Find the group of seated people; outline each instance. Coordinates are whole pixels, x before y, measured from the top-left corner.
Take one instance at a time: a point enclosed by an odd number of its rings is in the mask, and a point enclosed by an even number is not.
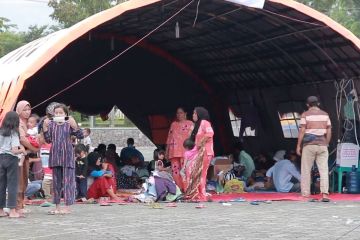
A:
[[[104,144],[99,144],[92,152],[88,153],[88,147],[83,144],[75,144],[74,149],[76,160],[75,168],[76,180],[76,197],[77,201],[87,202],[104,197],[108,197],[113,200],[119,200],[116,194],[118,189],[139,189],[143,188],[143,184],[148,181],[150,177],[154,177],[153,171],[155,173],[158,184],[157,187],[164,184],[168,187],[164,190],[175,195],[177,188],[172,178],[171,171],[171,163],[165,159],[165,151],[160,149],[154,149],[153,161],[145,162],[142,153],[135,148],[133,138],[127,139],[127,147],[123,148],[119,155],[115,144],[110,144],[107,146]],[[26,195],[29,199],[35,197],[44,197],[43,185],[41,181],[33,178],[29,184]],[[46,194],[49,199],[52,194]],[[46,171],[46,166],[42,171]]]
[[[161,149],[154,149],[153,160],[146,162],[141,152],[134,147],[134,140],[130,137],[127,141],[127,146],[121,150],[120,155],[117,153],[115,144],[109,144],[106,148],[106,144],[100,144],[92,152],[88,153],[88,148],[83,144],[79,144],[75,145],[76,162],[76,177],[77,193],[76,197],[78,201],[87,201],[90,199],[98,199],[102,197],[109,197],[114,200],[118,199],[116,194],[118,189],[137,189],[146,188],[147,192],[155,192],[151,196],[153,200],[159,200],[158,195],[164,200],[167,196],[161,196],[161,188],[165,188],[165,190],[175,196],[178,191],[177,187],[174,183],[171,173],[171,163],[165,159],[165,151]],[[296,192],[300,192],[300,183],[299,158],[294,151],[278,150],[272,158],[265,154],[260,154],[252,158],[245,150],[240,147],[235,147],[233,167],[229,172],[233,177],[243,182],[245,191],[263,191]],[[37,193],[38,197],[40,192],[40,196],[44,195],[41,190],[41,181],[35,180],[29,183],[28,190],[25,196],[30,197]],[[142,200],[150,195],[141,195]],[[155,180],[158,183],[156,187]]]
[[[300,192],[300,160],[295,151],[290,151],[280,150],[276,152],[272,158],[267,155],[262,153],[252,158],[243,148],[239,146],[235,148],[233,167],[229,172],[224,174],[226,178],[221,178],[223,186],[227,180],[236,179],[244,183],[244,190],[249,192],[256,191],[266,191],[289,192]],[[226,174],[231,175],[229,178]]]

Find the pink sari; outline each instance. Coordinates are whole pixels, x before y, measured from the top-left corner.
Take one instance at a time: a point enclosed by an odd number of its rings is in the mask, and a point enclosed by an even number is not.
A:
[[[198,153],[190,170],[190,175],[189,180],[185,194],[185,198],[189,200],[206,201],[206,181],[207,171],[211,160],[214,155],[213,146],[213,137],[214,133],[209,121],[202,120],[198,131],[195,138],[195,146],[198,150]],[[203,142],[205,138],[207,141]]]
[[[201,147],[198,151],[196,157],[189,166],[185,169],[186,173],[186,182],[185,199],[190,200],[199,200],[201,193],[199,190],[200,186],[202,173],[203,169],[203,160],[205,151],[205,147]]]

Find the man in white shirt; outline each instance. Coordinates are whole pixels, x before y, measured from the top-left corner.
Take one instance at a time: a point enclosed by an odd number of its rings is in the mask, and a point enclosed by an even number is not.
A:
[[[266,176],[268,177],[272,177],[275,187],[278,192],[300,192],[300,180],[301,176],[299,172],[296,168],[294,164],[295,160],[296,162],[297,157],[296,153],[292,151],[290,151],[285,155],[285,159],[279,161],[271,168],[267,171]]]

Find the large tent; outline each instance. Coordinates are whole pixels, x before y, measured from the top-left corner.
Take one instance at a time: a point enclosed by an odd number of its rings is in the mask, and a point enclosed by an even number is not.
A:
[[[255,151],[292,147],[295,138],[284,138],[279,113],[300,113],[305,109],[304,100],[308,95],[319,95],[324,109],[329,112],[334,123],[334,131],[339,132],[337,112],[335,105],[336,89],[333,84],[343,79],[353,79],[356,86],[360,70],[360,41],[349,31],[326,16],[304,5],[291,0],[266,0],[263,8],[252,8],[225,0],[131,0],[90,17],[75,25],[23,46],[0,59],[0,99],[1,117],[15,106],[17,100],[26,99],[34,106],[48,100],[35,108],[35,112],[43,113],[47,103],[51,101],[61,101],[81,112],[90,114],[107,113],[115,104],[156,144],[164,144],[169,125],[177,106],[183,106],[191,112],[194,106],[204,106],[210,111],[218,153],[230,152],[233,135],[229,113],[229,108],[242,122],[242,127],[249,127],[255,131],[255,136],[250,136],[245,139]],[[107,62],[170,18],[171,19],[114,61]]]

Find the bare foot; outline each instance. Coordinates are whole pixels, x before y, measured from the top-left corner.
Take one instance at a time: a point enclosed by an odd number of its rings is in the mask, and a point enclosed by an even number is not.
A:
[[[118,200],[118,198],[116,194],[114,193],[113,189],[109,188],[111,189],[107,189],[106,191],[110,197],[110,198],[114,200]]]
[[[9,218],[16,218],[23,217],[23,215],[18,212],[14,209],[11,209],[9,214]]]
[[[28,213],[32,212],[28,209],[22,208],[24,209],[18,209],[17,212],[21,215],[23,215],[27,213]]]
[[[69,206],[65,206],[64,208],[60,210],[63,214],[70,214],[71,212],[71,210]]]
[[[7,214],[3,209],[0,209],[0,217],[5,217],[9,216],[8,212]]]

